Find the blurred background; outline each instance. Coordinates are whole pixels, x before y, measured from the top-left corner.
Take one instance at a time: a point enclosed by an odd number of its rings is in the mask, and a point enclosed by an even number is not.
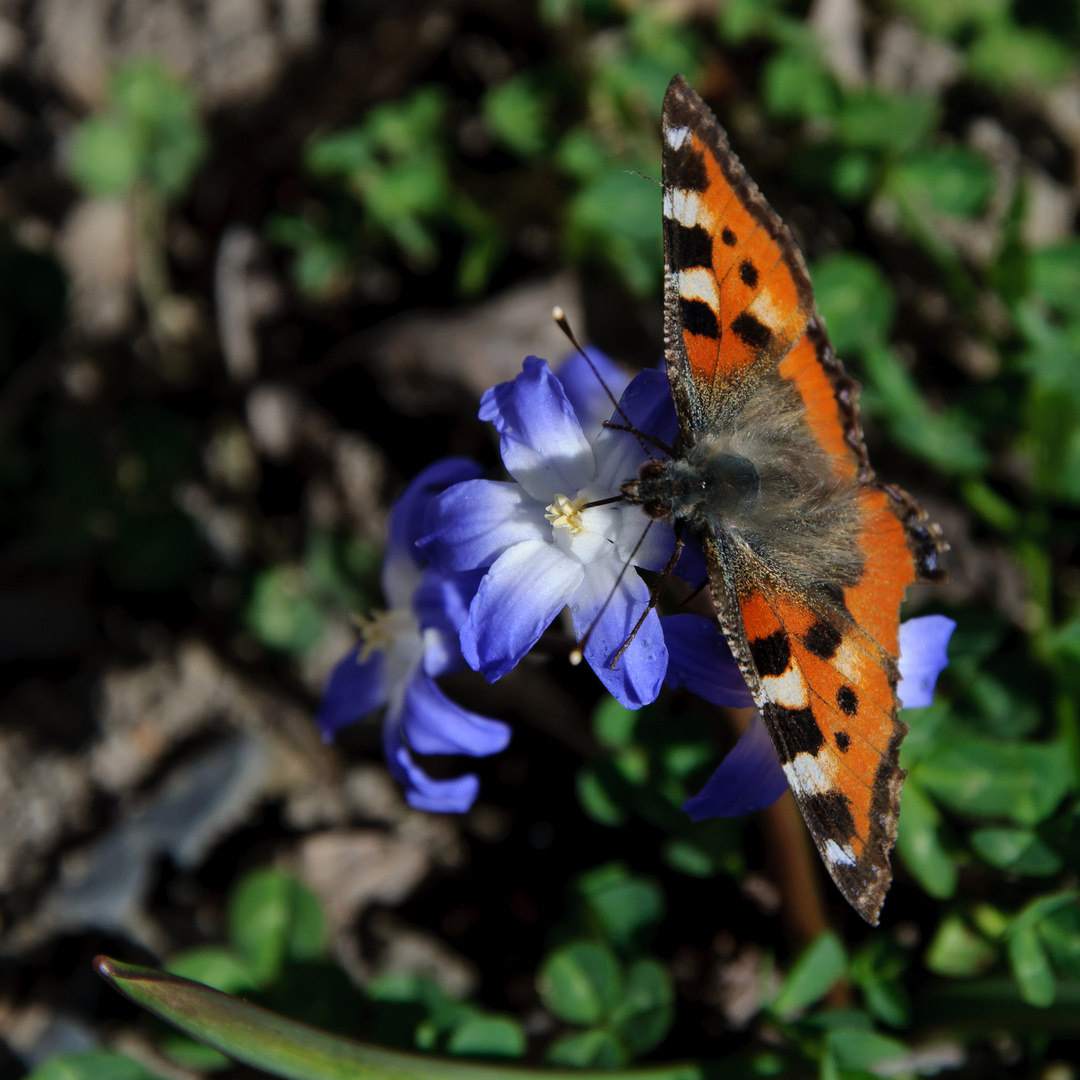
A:
[[[1080,244],[1075,237],[1080,171],[1080,5],[1070,0],[460,0],[0,0],[0,1069],[47,1080],[186,1080],[234,1066],[139,1014],[92,973],[95,952],[170,968],[320,1025],[403,1048],[604,1067],[696,1057],[727,1075],[1074,1077],[1080,1014],[1080,734]],[[515,727],[509,751],[480,763],[481,800],[462,818],[410,811],[383,767],[376,719],[324,746],[311,721],[327,672],[357,640],[351,616],[375,607],[388,506],[419,468],[450,452],[497,464],[491,432],[475,418],[480,393],[536,354],[556,363],[568,351],[549,314],[560,303],[580,336],[634,371],[662,354],[660,187],[659,117],[672,74],[685,73],[716,111],[746,167],[801,242],[837,352],[863,385],[863,418],[875,468],[920,498],[951,541],[950,585],[912,593],[906,613],[946,612],[960,623],[934,707],[910,712],[901,836],[881,929],[868,930],[813,863],[784,854],[802,826],[778,814],[694,826],[676,808],[701,785],[735,736],[720,711],[678,694],[634,715],[603,698],[592,673],[543,656],[490,687],[468,674],[447,683],[456,698]]]

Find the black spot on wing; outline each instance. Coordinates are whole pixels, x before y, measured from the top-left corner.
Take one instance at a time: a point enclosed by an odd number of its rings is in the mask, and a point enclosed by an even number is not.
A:
[[[834,738],[837,748],[842,752],[846,753],[850,746],[851,742],[850,736],[846,731],[840,730],[834,733]]]
[[[758,272],[751,261],[743,259],[739,266],[739,271],[740,277],[744,284],[752,288],[756,286],[759,278]]]
[[[842,640],[842,634],[837,628],[827,623],[819,621],[809,628],[803,636],[802,640],[807,649],[816,656],[824,660],[830,660],[835,654]]]
[[[733,320],[730,329],[745,343],[752,348],[763,348],[769,341],[772,335],[772,331],[751,314],[745,310]]]
[[[706,229],[698,225],[688,227],[671,218],[664,218],[666,249],[671,271],[679,271],[702,267],[712,270],[712,240]]]
[[[677,153],[673,180],[676,187],[687,190],[701,192],[708,188],[708,177],[703,156],[689,145],[689,139]]]
[[[814,757],[824,745],[825,740],[811,708],[789,708],[768,701],[761,712],[773,738],[781,764],[787,764],[800,753],[807,753]]]
[[[791,652],[789,639],[783,630],[777,630],[771,634],[751,640],[749,644],[754,663],[759,675],[764,678],[782,675],[790,663]]]
[[[813,831],[828,839],[832,839],[841,844],[855,836],[855,826],[848,798],[837,790],[823,793],[817,792],[802,796],[801,803],[804,813],[808,819],[815,823],[816,827]]]
[[[836,693],[836,697],[837,705],[844,714],[848,716],[853,716],[857,714],[859,705],[858,696],[853,688],[845,685],[840,687]]]
[[[719,340],[720,336],[720,330],[716,316],[710,306],[703,301],[696,299],[680,299],[680,318],[683,328],[690,333]]]
[[[734,247],[738,241],[735,233],[728,227],[724,227],[721,234],[722,243],[729,247]]]

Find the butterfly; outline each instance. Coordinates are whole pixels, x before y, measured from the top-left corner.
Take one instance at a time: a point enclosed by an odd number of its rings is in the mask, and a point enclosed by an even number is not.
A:
[[[892,876],[889,857],[896,839],[902,780],[897,751],[907,728],[897,717],[899,610],[907,585],[944,579],[938,556],[948,545],[911,496],[874,478],[856,410],[859,386],[837,361],[816,307],[805,262],[792,236],[744,170],[712,112],[682,77],[673,78],[663,104],[663,216],[665,263],[665,355],[680,431],[670,459],[652,459],[622,489],[623,498],[701,541],[719,624],[759,709],[795,798],[831,877],[858,913],[875,926]]]

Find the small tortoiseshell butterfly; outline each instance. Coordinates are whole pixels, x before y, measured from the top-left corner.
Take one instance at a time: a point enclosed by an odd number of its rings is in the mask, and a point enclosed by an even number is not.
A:
[[[753,694],[804,818],[830,874],[846,898],[867,921],[875,925],[892,876],[888,857],[895,842],[902,780],[897,751],[907,727],[897,719],[899,608],[908,584],[943,580],[937,557],[947,546],[915,501],[900,489],[874,479],[855,406],[859,388],[835,357],[816,309],[806,266],[793,238],[744,170],[710,109],[680,76],[669,85],[663,108],[663,182],[666,365],[681,428],[672,459],[649,461],[622,492],[654,518],[673,522],[702,542],[720,626]]]

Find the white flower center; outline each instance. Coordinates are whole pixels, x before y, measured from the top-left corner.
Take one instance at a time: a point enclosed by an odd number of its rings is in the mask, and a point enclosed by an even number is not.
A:
[[[581,518],[581,512],[584,508],[587,500],[581,496],[574,501],[564,494],[556,494],[554,502],[546,508],[545,518],[552,524],[553,529],[564,528],[569,530],[572,536],[577,536],[584,532],[586,528]]]

